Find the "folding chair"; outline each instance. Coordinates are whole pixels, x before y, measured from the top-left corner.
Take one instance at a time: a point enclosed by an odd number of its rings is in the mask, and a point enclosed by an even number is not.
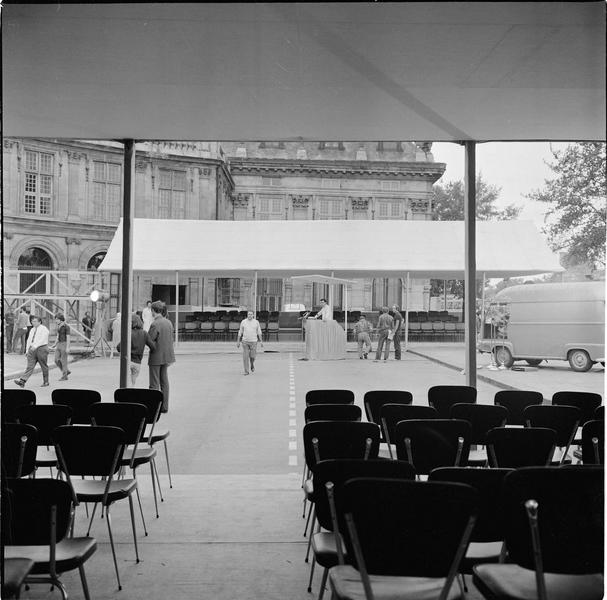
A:
[[[5,561],[24,559],[31,561],[30,570],[24,581],[28,585],[44,583],[53,585],[59,589],[63,599],[67,600],[67,592],[59,577],[62,573],[76,569],[79,570],[85,600],[90,600],[89,592],[83,564],[95,553],[97,545],[94,538],[86,537],[67,537],[73,518],[72,493],[68,484],[64,481],[53,479],[10,479],[5,482],[7,487],[3,496],[3,522],[2,533]]]
[[[101,395],[96,390],[60,388],[52,390],[51,395],[52,403],[68,406],[72,409],[71,425],[78,425],[90,424],[90,420],[89,407],[96,402],[101,402]]]
[[[451,407],[456,404],[467,403],[476,404],[477,394],[477,390],[473,387],[461,385],[439,385],[428,388],[428,404],[437,410],[439,418],[444,419],[450,418]]]
[[[487,451],[490,467],[517,468],[531,466],[548,466],[552,460],[556,443],[556,433],[553,429],[531,427],[527,428],[494,428],[487,433]]]
[[[136,562],[139,563],[136,529],[132,496],[137,487],[137,481],[133,479],[116,479],[124,452],[125,434],[121,428],[100,426],[92,427],[74,425],[57,427],[53,435],[61,472],[65,475],[71,487],[74,501],[76,505],[82,502],[91,502],[95,504],[90,518],[87,535],[89,535],[97,503],[101,503],[105,511],[105,519],[107,524],[115,571],[119,590],[122,589],[119,574],[111,523],[110,508],[115,502],[128,498],[135,551]],[[86,477],[97,477],[101,479],[86,479]]]
[[[380,411],[382,406],[386,404],[391,404],[412,405],[413,397],[410,392],[402,390],[372,390],[365,393],[363,400],[367,421],[381,425],[381,418]]]
[[[38,434],[37,429],[31,425],[16,423],[7,423],[2,426],[1,447],[1,453],[2,471],[3,477],[15,478],[19,478],[27,476],[33,476],[35,471]]]
[[[342,503],[347,529],[343,534],[347,553],[353,564],[333,567],[328,574],[335,600],[358,599],[376,600],[401,598],[406,599],[453,599],[461,597],[456,590],[451,590],[473,529],[477,510],[477,492],[469,486],[453,483],[399,481],[392,479],[352,479],[344,485]]]
[[[443,466],[466,466],[470,448],[470,441],[471,425],[466,421],[451,419],[418,419],[398,422],[395,429],[395,442],[397,458],[411,463],[415,468],[417,475],[428,475],[432,469]]]
[[[345,529],[342,514],[338,507],[341,494],[345,482],[354,478],[365,477],[376,477],[405,480],[415,480],[415,471],[411,464],[402,461],[343,459],[336,460],[323,460],[316,464],[314,472],[314,482],[318,489],[315,507],[319,526],[325,531],[320,531],[312,535],[312,545],[313,557],[308,588],[310,593],[316,562],[324,569],[318,600],[322,600],[330,567],[339,565],[338,554],[338,543],[343,554],[345,554],[345,549],[340,535],[335,533]]]
[[[392,450],[392,446],[395,442],[395,429],[398,422],[413,419],[438,419],[438,413],[433,407],[404,404],[384,404],[380,409],[380,418],[383,437],[388,446],[390,458],[394,458],[394,454]]]
[[[534,405],[540,405],[544,402],[541,392],[517,390],[501,390],[496,393],[494,399],[494,404],[505,407],[508,411],[507,425],[524,425],[525,423],[523,412],[527,406]]]
[[[4,389],[1,394],[0,403],[2,423],[13,423],[18,422],[18,411],[23,406],[36,405],[36,396],[34,390],[22,389]]]
[[[362,412],[359,406],[347,404],[317,404],[305,407],[304,417],[305,423],[316,421],[361,421],[362,416]]]
[[[353,391],[342,389],[317,389],[315,390],[310,390],[306,393],[305,400],[306,406],[325,403],[328,404],[353,404],[355,399]]]
[[[507,598],[512,600],[551,599],[599,600],[603,598],[604,538],[604,469],[600,467],[550,467],[546,468],[521,468],[506,475],[502,490],[502,511],[506,545],[510,564],[482,565],[474,567],[474,583],[485,599],[491,600]]]
[[[599,465],[604,465],[604,421],[597,420],[593,420],[585,423],[582,429],[582,461],[584,465],[592,464]]]
[[[594,418],[594,411],[602,404],[602,398],[600,394],[588,392],[566,391],[560,391],[553,394],[552,399],[552,404],[557,405],[576,406],[580,411],[580,421],[581,425]]]

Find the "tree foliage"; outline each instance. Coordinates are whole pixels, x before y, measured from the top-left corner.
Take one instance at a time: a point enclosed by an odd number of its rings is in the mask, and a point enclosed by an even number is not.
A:
[[[433,188],[433,196],[432,205],[433,219],[444,221],[464,219],[464,181],[450,181],[443,185],[435,184]],[[500,210],[495,205],[502,189],[486,182],[479,173],[476,180],[476,219],[481,220],[506,220],[515,219],[519,214],[522,208],[511,204]]]
[[[554,250],[565,251],[565,264],[574,265],[589,262],[605,266],[606,214],[606,145],[602,143],[574,143],[559,151],[552,151],[554,161],[547,164],[554,173],[554,178],[546,181],[543,190],[536,190],[527,195],[528,198],[549,204],[549,208],[545,219],[546,225],[544,229]]]

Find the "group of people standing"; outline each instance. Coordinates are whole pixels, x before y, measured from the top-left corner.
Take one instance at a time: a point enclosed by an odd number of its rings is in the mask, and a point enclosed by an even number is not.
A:
[[[403,319],[402,315],[399,311],[398,305],[392,305],[392,314],[387,306],[382,307],[377,327],[378,337],[375,358],[375,362],[380,362],[383,349],[383,360],[387,361],[389,355],[391,341],[394,345],[395,360],[401,360],[401,350],[400,339],[403,323]],[[361,315],[359,320],[354,327],[354,332],[357,338],[359,359],[367,359],[372,350],[371,338],[370,335],[373,330],[371,323],[367,320],[365,316]]]

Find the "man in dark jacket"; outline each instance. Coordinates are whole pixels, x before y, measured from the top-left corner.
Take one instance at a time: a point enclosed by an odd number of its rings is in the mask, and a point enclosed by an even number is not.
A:
[[[161,390],[163,394],[163,401],[162,412],[168,412],[169,394],[168,366],[176,361],[173,348],[174,332],[172,323],[162,315],[165,308],[164,302],[156,301],[151,304],[152,313],[154,318],[149,330],[149,337],[154,346],[150,351],[148,363],[149,369],[149,389]]]
[[[394,321],[394,334],[393,341],[395,356],[395,360],[401,360],[401,346],[400,341],[402,329],[404,324],[404,320],[402,315],[399,311],[399,306],[395,304],[392,307],[392,314]]]

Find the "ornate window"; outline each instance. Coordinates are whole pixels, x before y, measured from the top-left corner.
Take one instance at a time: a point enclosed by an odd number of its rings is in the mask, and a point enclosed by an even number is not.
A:
[[[378,200],[378,209],[376,213],[376,218],[381,219],[399,219],[403,218],[403,205],[402,201],[398,200]]]
[[[321,197],[319,200],[319,205],[318,218],[322,220],[335,220],[344,218],[344,208],[342,199],[325,198]]]
[[[52,154],[27,150],[25,152],[25,174],[24,197],[23,211],[28,214],[36,214],[46,216],[52,215],[52,200],[54,187],[53,168],[54,158]]]
[[[49,293],[49,282],[47,276],[41,277],[40,271],[47,271],[53,269],[52,259],[46,251],[38,247],[33,247],[24,251],[18,259],[18,271],[34,271],[30,273],[19,273],[19,291],[31,294],[45,294]]]
[[[240,278],[216,278],[216,304],[220,306],[238,306],[240,303]]]
[[[259,195],[256,200],[256,220],[280,220],[285,218],[283,197],[281,196]]]
[[[93,161],[93,171],[91,213],[91,218],[98,221],[105,221],[116,222],[120,219],[121,211],[121,197],[122,165],[116,163],[112,163],[101,161]]]
[[[381,187],[382,191],[399,191],[401,188],[400,181],[389,180],[387,181],[381,181]]]
[[[165,219],[185,219],[185,201],[186,175],[185,171],[175,171],[164,169],[159,169],[159,202],[158,217]]]
[[[97,271],[98,267],[102,262],[106,255],[105,251],[99,252],[92,256],[89,260],[87,264],[87,271]]]

